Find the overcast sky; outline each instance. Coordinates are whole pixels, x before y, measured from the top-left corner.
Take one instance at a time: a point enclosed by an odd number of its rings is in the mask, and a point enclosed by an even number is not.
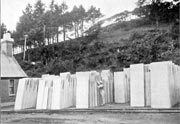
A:
[[[136,4],[137,0],[64,0],[69,7],[69,10],[71,10],[74,5],[78,5],[77,6],[81,4],[87,9],[92,5],[96,7],[101,9],[101,11],[104,15],[108,17],[117,13],[121,12],[125,10],[129,10],[129,11],[133,10],[136,6]],[[5,26],[6,24],[8,30],[15,30],[16,24],[19,20],[19,18],[22,14],[22,9],[23,11],[28,3],[29,3],[32,5],[38,0],[1,0],[1,22],[5,23]],[[51,0],[40,0],[47,6],[50,4]],[[57,3],[61,4],[63,0],[53,0]]]

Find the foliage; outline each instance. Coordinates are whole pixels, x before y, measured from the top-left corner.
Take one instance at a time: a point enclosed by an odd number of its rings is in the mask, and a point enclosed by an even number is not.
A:
[[[92,22],[94,24],[96,20],[97,19],[103,16],[101,12],[100,13],[100,8],[97,9],[96,7],[92,6],[91,6],[89,10],[87,12],[87,20]]]
[[[123,12],[122,12],[119,14],[118,15],[119,17],[115,20],[118,21],[124,21],[128,18],[127,17],[132,13],[126,10]]]
[[[28,40],[33,42],[32,44],[42,46],[36,48],[27,50],[26,59],[29,62],[22,61],[22,53],[15,56],[29,76],[40,76],[47,73],[59,75],[59,73],[68,71],[72,72],[93,70],[102,69],[114,68],[116,71],[135,63],[149,63],[159,61],[165,61],[170,60],[180,65],[180,53],[179,30],[178,8],[179,2],[175,4],[172,2],[164,2],[160,0],[153,0],[148,3],[146,0],[139,0],[138,7],[132,12],[141,18],[125,21],[127,16],[130,12],[126,11],[120,14],[118,22],[102,29],[101,26],[101,22],[95,25],[85,32],[87,36],[80,37],[84,30],[84,22],[93,23],[98,18],[102,16],[99,9],[92,6],[89,10],[85,10],[82,5],[78,7],[74,6],[73,10],[69,12],[68,7],[65,3],[58,5],[52,0],[48,11],[42,9],[43,7],[43,3],[39,10],[43,10],[39,16],[34,16],[35,10],[31,10],[31,6],[28,6],[17,27],[18,31],[13,33],[17,39],[23,36],[26,30],[29,36]],[[105,32],[118,31],[128,30],[128,38],[124,39],[124,44],[120,43],[122,39],[116,39],[116,42],[103,42],[103,40],[99,38],[100,33]],[[48,41],[56,38],[59,33],[63,33],[65,42],[58,42],[58,36],[56,43],[45,46],[43,46],[45,37]],[[74,30],[76,39],[72,40],[66,40],[65,37],[67,31]],[[153,27],[153,25],[159,26],[159,23],[164,23],[170,27],[170,29]],[[140,27],[144,30],[134,30]],[[115,35],[121,35],[115,32],[111,37]],[[39,18],[37,23],[35,23],[36,18]],[[63,30],[58,30],[60,26]],[[24,21],[27,20],[31,20],[31,17],[33,21]],[[36,63],[34,65],[30,62]],[[152,27],[146,29],[146,27]]]
[[[137,6],[132,13],[142,18],[142,17],[147,19],[151,21],[153,23],[158,27],[160,22],[168,23],[173,22],[179,19],[179,6],[180,2],[178,2],[174,3],[173,1],[169,2],[171,1],[154,0],[138,0]]]
[[[97,7],[91,6],[90,10],[85,10],[83,6],[81,5],[78,7],[75,6],[73,10],[71,11],[68,10],[68,5],[64,2],[63,1],[60,5],[56,3],[52,0],[48,8],[46,6],[41,0],[37,0],[37,1],[34,5],[28,4],[23,12],[23,14],[20,18],[18,24],[17,22],[16,30],[17,31],[12,34],[14,35],[16,44],[21,45],[23,45],[24,35],[28,35],[27,44],[30,47],[35,46],[39,47],[43,47],[46,44],[50,44],[50,42],[54,43],[58,43],[59,41],[59,34],[63,33],[63,37],[64,41],[68,39],[66,39],[66,33],[74,29],[75,31],[75,38],[77,38],[84,35],[83,34],[85,29],[84,24],[84,22],[88,22],[93,21],[100,17],[102,15],[100,11],[95,8]]]
[[[0,26],[0,38],[2,39],[3,38],[3,34],[7,31],[6,27],[4,23],[3,22]]]
[[[114,31],[117,30],[121,29],[124,30],[130,30],[134,28],[143,27],[143,26],[146,27],[151,26],[151,22],[150,21],[146,19],[139,18],[137,19],[133,19],[129,21],[120,21],[114,24],[108,26],[104,29],[102,30],[108,30],[106,29]]]
[[[128,40],[128,42],[123,45],[119,43],[106,43],[99,41],[95,35],[88,36],[80,38],[47,46],[40,49],[29,50],[29,51],[26,57],[30,54],[30,61],[37,63],[30,68],[26,65],[22,65],[23,69],[28,72],[31,76],[36,76],[47,73],[59,75],[59,73],[68,71],[71,72],[84,71],[102,69],[115,68],[116,71],[121,70],[125,67],[129,67],[130,64],[139,63],[149,63],[157,61],[167,61],[171,60],[175,63],[180,65],[180,46],[178,38],[173,38],[172,33],[167,30],[157,30],[156,28],[152,28],[145,31],[136,31],[132,32]],[[18,61],[22,61],[19,56],[23,56],[20,54],[16,56]]]

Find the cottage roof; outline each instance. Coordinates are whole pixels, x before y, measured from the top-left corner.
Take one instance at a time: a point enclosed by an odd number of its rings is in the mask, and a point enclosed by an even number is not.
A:
[[[0,63],[0,72],[1,70],[0,74],[1,78],[18,78],[27,77],[26,73],[24,72],[16,60],[12,55],[12,57],[8,56],[1,52],[0,53],[0,58],[1,56]]]

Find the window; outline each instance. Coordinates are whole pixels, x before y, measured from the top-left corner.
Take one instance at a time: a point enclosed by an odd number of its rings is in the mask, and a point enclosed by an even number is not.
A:
[[[14,80],[10,80],[9,83],[9,95],[11,96],[15,95],[15,84]]]

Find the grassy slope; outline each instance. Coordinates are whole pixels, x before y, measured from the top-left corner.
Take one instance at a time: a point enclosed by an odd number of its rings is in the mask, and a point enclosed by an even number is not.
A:
[[[22,67],[30,77],[38,77],[42,74],[48,73],[57,75],[61,72],[65,72],[69,71],[72,72],[93,70],[100,69],[106,69],[113,68],[116,70],[120,70],[124,67],[128,67],[131,63],[140,63],[138,62],[148,63],[153,61],[172,60],[180,65],[180,56],[178,53],[179,47],[174,48],[173,47],[174,51],[169,50],[169,41],[173,41],[170,36],[165,34],[171,30],[167,24],[161,25],[157,31],[154,27],[147,24],[144,24],[140,26],[135,23],[137,22],[129,22],[126,24],[114,24],[109,26],[102,29],[98,35],[92,35],[88,37],[80,38],[74,40],[63,42],[56,44],[47,46],[42,49],[31,50],[27,52],[27,58],[29,58],[30,62],[26,62],[21,60],[23,54],[16,55],[16,57]],[[30,63],[32,61],[36,62],[35,66]]]

